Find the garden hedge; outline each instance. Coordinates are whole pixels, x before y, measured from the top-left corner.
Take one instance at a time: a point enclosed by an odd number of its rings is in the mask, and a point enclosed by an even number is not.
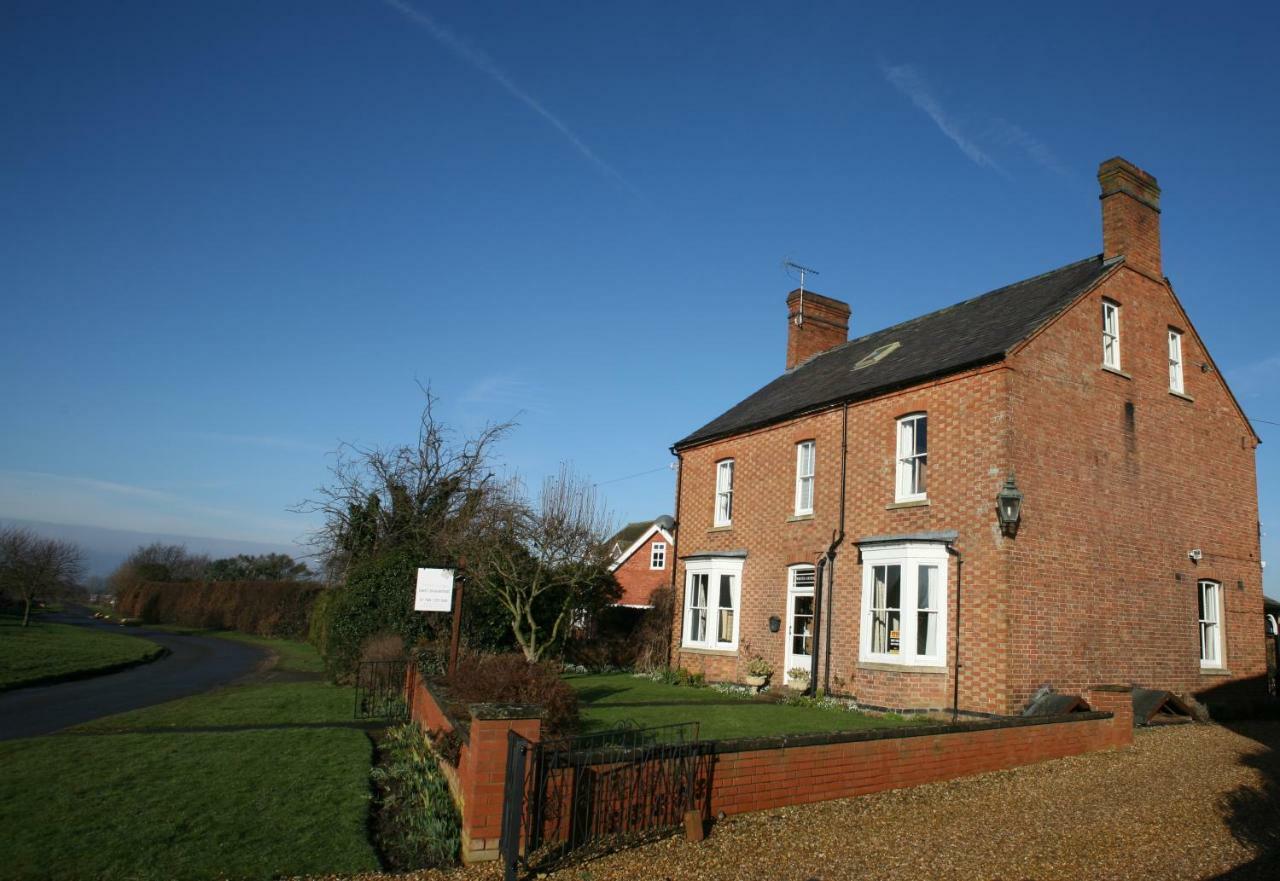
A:
[[[230,629],[260,636],[306,638],[313,607],[326,590],[323,585],[306,582],[252,581],[225,582],[145,582],[122,589],[117,597],[117,610],[121,615],[139,618],[144,622],[176,625],[195,628]]]

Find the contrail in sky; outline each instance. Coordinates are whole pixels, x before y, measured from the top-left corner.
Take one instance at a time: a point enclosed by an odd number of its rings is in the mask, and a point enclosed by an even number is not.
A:
[[[953,142],[967,157],[980,166],[988,167],[1004,175],[1003,169],[971,139],[965,135],[941,106],[923,78],[913,66],[905,64],[897,66],[884,65],[881,70],[887,80],[909,98],[916,107],[929,116],[943,134]]]
[[[583,157],[634,195],[641,196],[635,187],[612,166],[598,155],[565,123],[535,98],[510,79],[487,54],[469,44],[452,31],[440,24],[431,16],[400,0],[384,0],[384,2],[427,31],[441,44],[479,71],[487,75],[523,104],[540,116],[563,135]]]

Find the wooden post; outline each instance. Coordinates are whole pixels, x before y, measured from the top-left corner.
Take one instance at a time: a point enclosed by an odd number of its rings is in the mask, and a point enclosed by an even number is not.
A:
[[[455,579],[453,594],[453,612],[451,638],[448,672],[451,677],[456,676],[460,637],[460,628],[462,609],[462,586],[459,580]]]

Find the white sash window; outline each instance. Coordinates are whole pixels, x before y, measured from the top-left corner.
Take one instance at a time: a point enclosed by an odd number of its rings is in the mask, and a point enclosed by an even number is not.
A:
[[[807,515],[813,513],[814,474],[815,470],[815,441],[804,441],[796,445],[797,454],[796,471],[795,506],[794,511],[796,515]]]

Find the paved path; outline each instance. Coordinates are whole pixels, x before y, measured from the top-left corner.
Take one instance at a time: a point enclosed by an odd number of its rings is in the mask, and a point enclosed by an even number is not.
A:
[[[113,674],[88,679],[0,692],[0,740],[46,734],[100,717],[147,706],[202,692],[245,676],[268,656],[266,650],[240,642],[205,636],[175,634],[103,623],[81,614],[67,613],[49,616],[50,620],[144,637],[167,648],[170,654],[156,661]]]

